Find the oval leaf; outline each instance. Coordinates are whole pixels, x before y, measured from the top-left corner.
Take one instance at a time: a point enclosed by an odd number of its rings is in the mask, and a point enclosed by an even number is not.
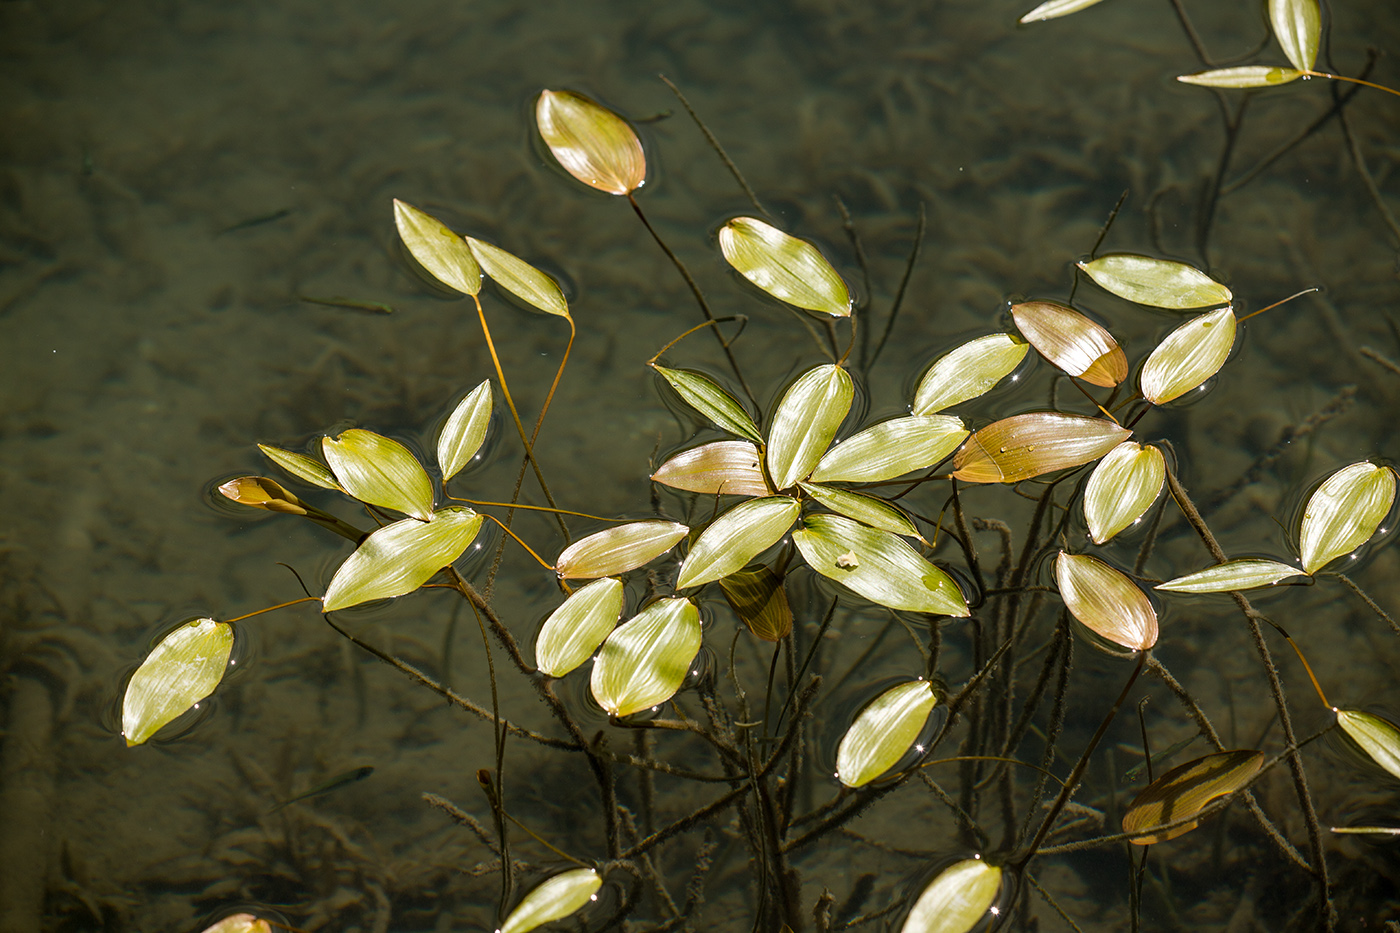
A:
[[[1395,777],[1400,778],[1400,728],[1385,718],[1361,711],[1336,709],[1338,723],[1347,735],[1352,739],[1381,767]]]
[[[485,439],[488,430],[493,409],[493,400],[490,383],[488,379],[481,383],[460,402],[446,421],[439,436],[437,446],[437,459],[444,483],[451,479],[475,456]]]
[[[796,307],[840,317],[850,316],[851,300],[848,288],[837,272],[814,246],[755,218],[737,217],[727,223],[718,233],[719,246],[727,262],[749,281],[770,295]]]
[[[396,597],[414,591],[438,571],[456,561],[475,538],[483,519],[470,508],[448,507],[434,513],[430,522],[407,519],[386,525],[372,532],[337,570],[323,598],[323,611],[342,609],[372,600]]]
[[[720,578],[720,585],[727,602],[752,634],[765,641],[778,642],[792,630],[793,616],[783,585],[783,579],[769,567],[761,566],[754,570],[742,570]]]
[[[603,882],[597,871],[591,868],[580,868],[554,875],[535,887],[509,914],[498,933],[527,933],[544,924],[570,916],[594,899]]]
[[[773,415],[766,455],[769,475],[778,490],[787,489],[808,475],[820,459],[849,411],[854,393],[852,379],[845,370],[834,364],[824,364],[809,370],[797,379],[783,396]]]
[[[1301,71],[1310,71],[1315,63],[1319,48],[1321,32],[1321,12],[1318,0],[1269,0],[1269,15],[1275,36],[1291,64]]]
[[[568,318],[569,314],[567,302],[561,289],[554,279],[523,260],[494,245],[472,237],[465,237],[466,242],[485,273],[500,286],[530,306],[549,314]]]
[[[652,368],[664,378],[688,405],[719,428],[757,443],[762,443],[763,438],[753,420],[736,399],[712,380],[698,373],[667,369],[653,364]]]
[[[761,456],[756,445],[747,441],[717,441],[678,453],[665,462],[650,478],[654,481],[675,488],[712,495],[721,494],[752,496],[772,495],[760,465]]]
[[[208,618],[198,618],[175,628],[161,640],[132,675],[127,685],[123,700],[122,731],[128,747],[144,743],[160,729],[212,693],[223,678],[234,642],[234,633],[231,625]]]
[[[690,531],[687,525],[672,522],[654,520],[629,523],[606,529],[578,540],[561,552],[555,564],[556,571],[561,578],[590,578],[616,575],[639,567],[666,552]]]
[[[1264,758],[1262,752],[1251,750],[1235,750],[1214,753],[1181,765],[1165,773],[1137,795],[1124,814],[1121,825],[1125,833],[1138,833],[1195,815],[1213,800],[1231,793],[1246,785],[1261,768]],[[1148,845],[1172,839],[1196,829],[1198,822],[1193,820],[1160,832],[1131,838],[1133,844]]]
[[[1072,615],[1093,632],[1114,643],[1131,650],[1148,650],[1155,644],[1158,637],[1158,625],[1155,612],[1147,596],[1130,578],[1096,558],[1086,555],[1073,555],[1061,550],[1055,563],[1055,573],[1062,600]]]
[[[837,778],[845,786],[855,788],[866,784],[888,771],[908,752],[920,735],[937,700],[931,684],[922,680],[897,685],[883,692],[863,708],[841,739],[837,752]]]
[[[571,594],[544,622],[536,642],[536,668],[552,677],[562,677],[587,660],[617,625],[623,606],[623,584],[615,578],[603,578],[590,583]]]
[[[1095,5],[1102,0],[1047,0],[1026,14],[1018,21],[1022,24],[1046,20],[1066,16]]]
[[[202,933],[270,933],[271,929],[269,922],[250,913],[237,913],[226,917],[205,929]]]
[[[399,442],[367,430],[350,428],[334,440],[328,436],[322,439],[323,454],[340,484],[348,494],[363,502],[399,511],[425,522],[432,517],[433,485],[426,472],[413,454]]]
[[[1153,351],[1145,362],[1140,373],[1140,387],[1143,397],[1155,404],[1167,403],[1195,389],[1215,375],[1224,364],[1233,346],[1236,332],[1236,321],[1232,308],[1226,307],[1191,319],[1172,331]]]
[[[297,497],[269,478],[256,476],[243,476],[228,481],[218,487],[219,493],[231,501],[247,506],[278,513],[307,515],[308,511]]]
[[[1031,412],[998,421],[977,431],[958,452],[954,460],[954,478],[973,483],[1016,483],[1051,472],[1081,465],[1103,456],[1129,436],[1132,432],[1108,420],[1056,412]]]
[[[957,585],[947,573],[930,563],[899,537],[884,531],[870,528],[843,516],[814,513],[805,519],[802,528],[793,533],[793,540],[804,559],[812,569],[871,601],[895,609],[963,617],[969,615],[966,601]]]
[[[961,345],[938,359],[921,378],[916,390],[912,410],[913,415],[929,415],[986,393],[1021,364],[1029,350],[1028,343],[1015,335],[999,333],[978,338]]]
[[[1126,356],[1109,331],[1082,314],[1066,306],[1051,301],[1036,301],[1013,305],[1011,309],[1016,325],[1027,339],[1048,361],[1070,375],[1102,387],[1116,387],[1129,374]]]
[[[901,933],[967,933],[984,920],[1001,891],[1002,869],[979,859],[967,859],[955,863],[944,870],[924,888],[901,929]]]
[[[912,415],[893,419],[874,425],[831,447],[820,460],[810,478],[815,482],[878,482],[931,466],[952,453],[969,435],[961,419],[944,415]]]
[[[432,216],[398,199],[393,200],[396,227],[402,240],[415,260],[434,278],[451,288],[468,295],[479,294],[481,279],[481,269],[464,240]]]
[[[1335,559],[1356,549],[1373,535],[1392,507],[1396,491],[1395,474],[1389,469],[1364,460],[1338,470],[1319,486],[1309,499],[1304,511],[1299,538],[1300,553],[1304,571],[1312,575]]]
[[[341,492],[345,492],[329,468],[312,458],[302,454],[268,445],[258,444],[259,450],[276,464],[297,478],[316,486]]]
[[[656,706],[671,698],[683,683],[701,643],[698,608],[689,599],[671,597],[658,600],[618,628],[605,641],[593,666],[590,686],[594,700],[612,716],[622,717]]]
[[[745,501],[733,507],[709,524],[702,532],[682,564],[676,584],[676,589],[685,589],[716,580],[741,569],[751,560],[783,537],[799,515],[801,507],[797,499],[785,495]]]
[[[1256,559],[1238,559],[1225,562],[1196,573],[1173,579],[1153,587],[1158,590],[1191,593],[1211,593],[1237,591],[1273,585],[1288,577],[1300,575],[1304,572],[1295,567],[1275,561]]]
[[[803,482],[798,485],[818,502],[835,512],[873,527],[898,535],[923,539],[909,517],[896,507],[878,498],[841,489]]]
[[[1140,518],[1159,496],[1165,479],[1165,462],[1161,451],[1151,445],[1145,448],[1131,441],[1117,445],[1096,465],[1085,487],[1083,506],[1087,525],[1094,543],[1101,545]]]
[[[1231,290],[1186,263],[1132,254],[1109,254],[1077,265],[1106,291],[1133,302],[1155,307],[1179,310],[1213,306],[1230,302],[1232,298]]]
[[[1201,86],[1238,89],[1268,87],[1284,84],[1303,77],[1303,72],[1291,68],[1261,66],[1242,66],[1211,70],[1177,77],[1180,82]]]
[[[543,140],[563,168],[576,179],[598,190],[615,195],[626,195],[644,184],[646,176],[645,154],[640,141],[632,127],[617,114],[584,96],[573,92],[543,90],[536,104],[536,124]]]

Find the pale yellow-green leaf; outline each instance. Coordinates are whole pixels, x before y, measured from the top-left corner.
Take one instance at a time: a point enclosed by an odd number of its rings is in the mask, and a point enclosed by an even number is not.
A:
[[[623,524],[592,534],[571,544],[558,557],[555,568],[559,576],[566,579],[612,576],[640,567],[669,550],[690,531],[687,525],[667,521],[651,520]]]
[[[1400,778],[1400,727],[1385,718],[1362,711],[1335,709],[1339,725],[1350,738],[1356,742],[1369,757],[1393,776]]]
[[[363,502],[399,511],[424,521],[431,519],[434,494],[431,480],[415,456],[401,443],[364,429],[348,429],[334,440],[328,436],[322,439],[322,453],[340,485],[348,494]]]
[[[1063,17],[1095,5],[1102,0],[1047,0],[1023,16],[1019,21],[1023,24]]]
[[[561,289],[554,279],[523,260],[494,245],[472,237],[465,237],[466,242],[487,276],[528,305],[546,313],[568,318],[569,314],[567,302]]]
[[[1126,355],[1109,332],[1100,325],[1069,307],[1050,301],[1033,301],[1013,305],[1011,310],[1015,323],[1025,337],[1048,361],[1070,375],[1102,387],[1116,387],[1129,374]]]
[[[720,578],[720,586],[727,602],[752,634],[765,641],[774,642],[780,641],[792,630],[793,616],[783,585],[783,579],[773,570],[765,565],[752,570],[742,570]]]
[[[1272,585],[1288,577],[1302,575],[1303,571],[1296,567],[1274,561],[1248,558],[1228,561],[1199,572],[1176,578],[1155,586],[1157,590],[1191,593],[1211,593],[1237,591]]]
[[[587,660],[617,625],[623,606],[623,584],[615,578],[606,577],[587,584],[573,593],[547,618],[536,640],[536,668],[551,677],[562,677]]]
[[[819,461],[811,476],[813,482],[878,482],[931,466],[952,453],[969,435],[961,419],[945,415],[911,415],[878,423],[832,446]]]
[[[211,694],[222,680],[234,644],[234,633],[231,625],[208,618],[198,618],[184,624],[166,634],[132,675],[126,686],[122,714],[122,732],[128,747],[144,743],[161,728]]]
[[[594,899],[603,881],[593,868],[579,868],[556,874],[533,888],[509,914],[497,933],[527,933],[544,924],[570,916]]]
[[[323,598],[323,611],[343,609],[369,601],[400,596],[414,591],[438,571],[458,559],[476,536],[483,520],[481,515],[468,508],[450,507],[436,511],[429,522],[406,519],[386,525],[372,532],[338,568]]]
[[[464,240],[432,216],[398,199],[394,199],[395,222],[400,236],[412,256],[433,277],[454,290],[470,295],[478,294],[481,282],[481,269]]]
[[[719,428],[757,443],[762,443],[763,439],[752,419],[739,402],[729,393],[706,376],[688,371],[667,369],[653,364],[652,368],[664,378],[688,405]]]
[[[644,184],[646,177],[645,152],[633,128],[617,114],[584,96],[573,92],[543,90],[536,104],[536,123],[542,138],[562,167],[576,179],[600,191],[619,196],[626,195]]]
[[[235,913],[224,918],[205,929],[202,933],[270,933],[271,927],[268,921],[249,913]]]
[[[1178,310],[1206,307],[1230,302],[1232,295],[1228,288],[1186,263],[1132,254],[1109,254],[1077,265],[1106,291],[1133,302],[1150,306]]]
[[[604,710],[614,717],[622,717],[659,705],[672,697],[684,681],[701,643],[698,608],[690,600],[672,597],[657,600],[636,616],[613,631],[604,643],[593,666],[590,685],[593,697]]]
[[[1096,558],[1086,555],[1074,555],[1061,550],[1055,564],[1055,574],[1062,600],[1071,614],[1094,633],[1120,646],[1135,650],[1148,650],[1155,644],[1158,637],[1157,617],[1148,597],[1129,577]]]
[[[1015,483],[1048,473],[1081,465],[1103,456],[1129,436],[1132,432],[1109,420],[1056,412],[1030,412],[994,422],[973,434],[955,456],[953,476],[962,481],[974,483]]]
[[[313,485],[328,489],[345,492],[329,468],[323,464],[303,454],[259,443],[258,447],[269,459],[292,475]]]
[[[1126,441],[1110,450],[1095,467],[1085,487],[1083,507],[1090,535],[1095,544],[1103,544],[1140,518],[1158,497],[1165,480],[1165,462],[1161,451],[1151,445],[1145,448],[1134,442]]]
[[[1232,309],[1228,306],[1191,319],[1176,328],[1152,351],[1140,371],[1139,382],[1143,397],[1155,404],[1165,404],[1197,388],[1215,375],[1224,364],[1233,346],[1236,333],[1236,320]]]
[[[1318,0],[1269,0],[1268,4],[1270,19],[1275,36],[1291,64],[1301,71],[1310,71],[1315,63],[1319,48],[1321,33],[1321,12]]]
[[[752,559],[782,538],[802,511],[798,499],[784,495],[744,501],[726,511],[707,526],[695,542],[681,566],[676,584],[678,590],[701,585],[718,579],[741,569]]]
[[[444,483],[451,479],[475,456],[485,439],[489,427],[493,409],[493,401],[490,383],[488,379],[482,382],[459,403],[444,425],[438,439],[437,448],[437,459]]]
[[[1264,758],[1262,752],[1251,750],[1235,750],[1214,753],[1173,768],[1154,781],[1134,798],[1123,816],[1122,827],[1125,833],[1139,833],[1195,815],[1214,799],[1234,792],[1247,784],[1261,768]],[[1198,822],[1193,820],[1160,832],[1136,836],[1129,841],[1138,845],[1148,845],[1170,840],[1196,829]]]
[[[753,496],[770,496],[773,491],[767,484],[760,464],[761,456],[756,445],[748,441],[733,440],[713,442],[681,452],[668,459],[650,478],[656,482],[675,488],[712,495],[721,494]]]
[[[839,317],[850,316],[851,304],[849,290],[837,272],[814,246],[755,218],[738,216],[721,228],[718,237],[721,250],[728,263],[753,284],[774,297],[794,306]]]
[[[919,736],[937,699],[931,684],[920,680],[897,685],[884,691],[861,710],[840,741],[837,752],[837,778],[843,785],[853,788],[863,786],[888,771],[909,751]]]
[[[787,489],[810,473],[828,447],[850,408],[854,391],[851,376],[836,364],[822,364],[803,373],[784,394],[773,415],[766,452],[768,472],[777,491]]]
[[[922,376],[916,389],[912,410],[913,415],[930,415],[952,406],[978,397],[987,392],[1019,366],[1030,349],[1026,341],[1015,335],[999,333],[978,338],[963,344],[939,358]]]
[[[964,617],[968,615],[967,603],[957,585],[947,573],[927,561],[902,539],[888,532],[871,528],[844,516],[814,513],[805,519],[801,528],[793,533],[793,539],[804,559],[812,569],[871,601],[894,609]]]
[[[879,498],[842,489],[803,482],[799,487],[817,501],[833,511],[866,524],[898,535],[922,539],[914,525],[907,515],[896,507]]]
[[[1335,559],[1354,550],[1370,538],[1390,511],[1395,498],[1396,475],[1388,468],[1364,460],[1347,466],[1329,476],[1310,497],[1305,508],[1299,535],[1300,554],[1304,571],[1311,575]]]
[[[901,928],[901,933],[966,933],[984,921],[1000,893],[1002,884],[1002,869],[979,858],[957,861],[945,869],[924,888]]]
[[[1231,67],[1178,76],[1177,80],[1183,83],[1209,87],[1240,89],[1270,87],[1288,83],[1304,76],[1303,72],[1288,67],[1255,65]]]

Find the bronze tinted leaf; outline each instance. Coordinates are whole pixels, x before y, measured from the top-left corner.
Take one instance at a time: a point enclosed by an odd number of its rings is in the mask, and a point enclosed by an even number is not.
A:
[[[974,483],[1014,483],[1059,470],[1081,465],[1104,455],[1130,435],[1130,431],[1108,420],[1056,412],[1031,412],[997,421],[973,434],[955,456],[953,476],[962,481]]]
[[[1012,314],[1017,326],[1030,343],[1049,361],[1067,373],[1098,386],[1111,387],[1120,384],[1128,373],[1127,359],[1122,349],[1107,330],[1082,314],[1066,306],[1050,301],[1034,301],[1011,306]]]
[[[761,468],[759,450],[752,442],[734,440],[713,442],[678,453],[666,461],[650,478],[656,482],[675,488],[711,495],[719,494],[753,496],[768,496],[774,491],[768,487]]]
[[[644,184],[646,176],[645,156],[640,140],[629,124],[615,113],[583,95],[568,91],[543,90],[537,102],[536,121],[541,137],[562,167],[578,180],[598,190],[615,195],[626,195]]]
[[[1197,814],[1214,799],[1234,792],[1247,784],[1261,768],[1264,758],[1262,752],[1251,750],[1236,750],[1215,753],[1186,763],[1165,773],[1137,795],[1125,813],[1121,824],[1125,833],[1139,833]],[[1148,845],[1169,840],[1185,834],[1198,826],[1195,820],[1157,833],[1137,836],[1129,841],[1138,845]]]
[[[1096,634],[1120,646],[1134,650],[1148,650],[1155,644],[1158,637],[1157,617],[1149,599],[1130,578],[1096,558],[1086,555],[1074,555],[1061,550],[1055,564],[1056,581],[1066,607],[1075,618]]]

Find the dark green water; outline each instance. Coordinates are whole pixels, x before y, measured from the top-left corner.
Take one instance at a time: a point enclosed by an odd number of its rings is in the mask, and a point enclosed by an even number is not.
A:
[[[653,171],[639,199],[722,314],[750,315],[740,354],[762,400],[821,356],[794,318],[741,286],[723,267],[711,233],[748,203],[656,74],[678,83],[788,230],[819,242],[858,291],[865,292],[833,195],[849,209],[869,260],[875,324],[884,324],[923,204],[929,228],[893,338],[864,386],[871,418],[903,411],[920,368],[963,338],[1003,328],[1007,297],[1067,298],[1072,261],[1086,255],[1120,192],[1131,192],[1105,246],[1190,260],[1229,282],[1244,313],[1314,284],[1324,290],[1253,321],[1218,384],[1196,404],[1148,416],[1141,438],[1173,442],[1187,483],[1227,552],[1290,559],[1291,526],[1308,485],[1355,459],[1395,460],[1400,378],[1375,358],[1400,359],[1396,239],[1382,211],[1400,211],[1400,99],[1365,90],[1334,118],[1217,202],[1203,253],[1202,197],[1221,162],[1225,112],[1241,126],[1224,175],[1227,187],[1328,110],[1333,88],[1311,80],[1242,101],[1171,80],[1201,66],[1168,0],[1113,0],[1063,21],[1017,28],[1023,5],[1001,1],[586,4],[130,3],[0,3],[0,659],[6,715],[0,789],[0,929],[197,931],[232,906],[269,907],[303,930],[494,929],[498,880],[471,872],[492,853],[418,798],[435,792],[488,820],[474,772],[494,764],[490,730],[336,637],[305,607],[256,618],[240,628],[239,663],[197,721],[140,749],[125,749],[116,728],[121,687],[158,633],[195,614],[228,618],[302,595],[281,560],[321,587],[346,551],[306,523],[211,508],[210,481],[268,469],[254,442],[299,447],[317,433],[360,424],[430,449],[438,420],[460,394],[492,373],[471,306],[437,297],[410,273],[395,239],[389,199],[403,198],[537,263],[566,281],[580,335],[539,451],[560,503],[596,515],[649,515],[649,463],[689,439],[642,363],[699,316],[686,288],[624,203],[572,185],[533,141],[530,113],[540,87],[576,87],[642,123]],[[1155,849],[1144,929],[1311,929],[1310,883],[1237,804],[1196,833]],[[945,809],[911,783],[852,827],[916,858],[833,835],[795,858],[804,917],[825,887],[856,916],[898,902],[936,859],[967,854]],[[1205,707],[1230,747],[1283,747],[1259,658],[1234,604],[1220,597],[1164,600],[1160,656]],[[1395,847],[1326,834],[1325,826],[1396,821],[1397,782],[1324,739],[1304,752],[1342,930],[1399,922]],[[1335,580],[1257,599],[1306,649],[1333,702],[1399,717],[1396,634]],[[467,608],[422,594],[348,619],[357,633],[487,703],[481,641]],[[856,673],[842,676],[888,621],[869,608],[842,613],[823,671],[842,684],[814,710],[812,804],[836,792],[817,778],[853,710],[888,678],[919,673],[909,638],[896,628]],[[601,858],[596,792],[578,758],[517,743],[506,758],[512,809],[570,853]],[[1037,878],[1083,929],[1127,929],[1128,866],[1122,846],[1038,862]],[[565,327],[489,295],[487,308],[518,402],[534,418],[565,343]],[[1356,74],[1379,49],[1371,80],[1399,87],[1400,11],[1385,2],[1336,2],[1329,42],[1337,71]],[[748,930],[754,921],[748,857],[727,814],[711,826],[718,849],[695,929]],[[1183,0],[1210,54],[1221,63],[1251,53],[1269,34],[1255,2]],[[1130,667],[1080,645],[1064,755],[1072,758],[1107,708]],[[525,644],[559,598],[550,577],[511,551],[495,602]],[[1137,727],[1125,711],[1077,800],[1112,815],[1128,801]],[[1178,318],[1130,307],[1083,283],[1077,294],[1139,361]],[[1146,574],[1165,578],[1205,567],[1210,557],[1178,517],[1166,525]],[[1309,835],[1283,767],[1255,788],[1260,805],[1302,853]],[[1328,723],[1291,651],[1271,642],[1302,736]],[[497,458],[453,489],[493,500],[508,497],[518,453],[504,430]],[[1355,577],[1383,607],[1400,612],[1400,559],[1382,544]],[[1148,717],[1157,748],[1192,734],[1192,723],[1155,682]],[[1032,382],[967,413],[981,420],[1046,404],[1047,365]],[[501,703],[512,718],[547,731],[552,722],[526,683],[504,676]],[[269,816],[278,802],[363,763],[376,766],[369,778]],[[714,798],[715,788],[657,783],[663,820]],[[694,863],[693,841],[657,859],[678,901]],[[700,335],[672,354],[678,364],[721,371],[715,345]],[[1020,523],[1027,504],[995,490],[968,507]],[[947,630],[948,679],[971,675],[962,628]],[[390,304],[392,316],[304,303],[298,295]],[[746,689],[761,694],[766,658],[742,642]],[[706,639],[722,671],[734,624],[721,614]],[[519,530],[555,554],[549,523],[522,520]],[[1041,929],[1069,929],[1036,894],[1029,897]],[[560,692],[581,709],[587,689],[577,674]],[[798,607],[808,639],[822,603]],[[1140,538],[1107,551],[1129,566]]]

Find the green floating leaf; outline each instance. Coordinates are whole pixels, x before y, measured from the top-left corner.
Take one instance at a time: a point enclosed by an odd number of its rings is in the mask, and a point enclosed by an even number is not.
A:
[[[961,345],[938,359],[921,378],[916,390],[912,410],[913,415],[929,415],[986,393],[1021,364],[1030,348],[1026,341],[1015,335],[999,333],[978,338]]]
[[[797,499],[785,495],[748,500],[733,507],[710,523],[702,532],[681,565],[676,585],[677,590],[703,585],[741,569],[751,560],[783,537],[800,514],[801,506]]]
[[[226,917],[205,929],[202,933],[270,933],[271,929],[269,922],[250,913],[237,913]]]
[[[893,419],[874,425],[831,447],[819,461],[811,476],[813,482],[878,482],[931,466],[952,453],[967,437],[969,433],[960,418],[944,415],[912,415]]]
[[[785,393],[773,414],[766,455],[769,475],[778,491],[789,488],[811,472],[831,442],[850,408],[854,392],[852,380],[848,373],[836,364],[824,364],[813,368],[801,375]]]
[[[1179,310],[1213,306],[1230,302],[1232,298],[1231,290],[1186,263],[1132,254],[1109,254],[1077,265],[1106,291],[1133,302],[1155,307]]]
[[[937,700],[932,684],[920,680],[897,685],[883,692],[863,708],[841,739],[837,752],[837,778],[843,785],[853,788],[862,786],[882,775],[897,763],[912,747],[922,731]]]
[[[1102,387],[1115,387],[1126,378],[1129,371],[1126,356],[1109,331],[1082,314],[1066,306],[1050,301],[1034,301],[1013,305],[1011,309],[1016,325],[1027,339],[1048,361],[1070,375]]]
[[[670,370],[653,364],[652,368],[664,378],[688,405],[719,428],[757,443],[762,443],[763,438],[753,420],[736,399],[712,380],[698,373],[680,370]]]
[[[487,275],[503,288],[530,306],[549,314],[569,318],[569,309],[562,291],[553,278],[503,249],[472,237],[466,237],[465,241]]]
[[[1069,15],[1095,5],[1102,0],[1047,0],[1023,16],[1018,22],[1022,24],[1053,19]]]
[[[871,601],[893,609],[964,617],[969,614],[966,601],[957,585],[949,575],[922,557],[905,541],[888,532],[870,528],[843,516],[813,513],[804,520],[803,527],[793,533],[793,540],[804,559],[812,569]]]
[[[603,192],[620,196],[626,195],[643,185],[646,178],[646,164],[644,150],[634,130],[623,118],[585,96],[569,91],[543,90],[536,104],[536,124],[543,140],[564,169],[581,182]]]
[[[479,294],[481,282],[481,269],[464,240],[434,217],[398,199],[393,200],[396,224],[400,237],[416,261],[433,277],[454,290],[470,295]]]
[[[429,522],[407,519],[383,526],[372,532],[340,566],[323,597],[323,612],[347,608],[372,600],[396,597],[414,591],[441,569],[456,561],[476,537],[483,520],[481,515],[468,508],[448,507],[433,513]]]
[[[552,677],[562,677],[579,666],[593,654],[617,625],[623,606],[623,584],[615,578],[606,577],[587,584],[573,593],[547,618],[536,640],[536,668]]]
[[[624,524],[606,529],[581,539],[568,546],[557,558],[555,568],[559,576],[566,579],[612,576],[640,567],[667,551],[688,534],[689,527],[680,523],[652,520]]]
[[[1120,646],[1134,650],[1148,650],[1155,644],[1158,637],[1158,622],[1150,600],[1130,578],[1096,558],[1086,555],[1074,555],[1060,550],[1055,566],[1056,581],[1066,607],[1074,617],[1096,634]]]
[[[1310,71],[1315,63],[1319,48],[1321,33],[1321,12],[1318,0],[1268,0],[1269,14],[1275,36],[1291,64],[1302,72]]]
[[[1400,728],[1386,718],[1360,711],[1336,709],[1338,722],[1343,731],[1360,746],[1364,752],[1381,767],[1395,777],[1400,778]]]
[[[774,492],[768,485],[760,465],[761,455],[754,443],[738,440],[713,442],[676,454],[664,463],[651,477],[653,481],[675,488],[711,495],[722,494],[752,496],[769,496]]]
[[[269,478],[256,476],[243,476],[228,481],[218,487],[219,493],[229,500],[243,505],[277,513],[307,515],[308,511],[297,497]]]
[[[797,307],[838,317],[850,316],[851,300],[847,286],[831,265],[814,246],[755,218],[737,217],[727,223],[718,233],[720,249],[728,263],[753,284],[774,297]]]
[[[613,631],[604,643],[593,666],[590,686],[594,700],[613,717],[624,717],[658,705],[670,699],[684,682],[701,643],[698,608],[689,599],[671,597],[657,600],[636,616]]]
[[[1056,412],[1030,412],[998,421],[975,432],[958,452],[954,460],[954,478],[970,483],[1016,483],[1055,471],[1078,466],[1103,456],[1129,436],[1132,432],[1109,420]]]
[[[1338,470],[1319,486],[1309,499],[1304,512],[1299,535],[1300,554],[1304,571],[1312,575],[1335,559],[1356,549],[1373,535],[1392,507],[1396,491],[1396,475],[1388,468],[1364,460]]]
[[[1165,404],[1197,388],[1215,375],[1225,363],[1233,346],[1236,333],[1236,321],[1232,308],[1226,307],[1193,318],[1176,328],[1151,352],[1140,372],[1139,379],[1142,396],[1154,404]]]
[[[803,482],[799,484],[800,488],[812,496],[815,500],[833,511],[873,527],[898,535],[922,539],[916,527],[907,515],[896,507],[878,498],[841,489]]]
[[[1178,76],[1177,80],[1184,83],[1202,86],[1238,89],[1272,87],[1293,81],[1303,77],[1303,72],[1295,69],[1276,66],[1237,66]]]
[[[1196,573],[1173,579],[1153,587],[1158,590],[1191,593],[1210,593],[1238,591],[1273,585],[1288,577],[1301,575],[1303,571],[1287,564],[1263,559],[1238,559],[1225,562]]]
[[[1262,752],[1251,750],[1234,750],[1211,754],[1176,767],[1165,773],[1137,795],[1124,814],[1121,825],[1125,833],[1142,833],[1156,827],[1195,815],[1213,800],[1234,792],[1248,783],[1261,768],[1264,758]],[[1169,840],[1185,834],[1196,828],[1199,822],[1192,821],[1157,833],[1136,836],[1129,841],[1137,845],[1148,845]]]
[[[493,399],[489,379],[481,383],[459,403],[444,425],[439,437],[437,447],[437,459],[444,483],[451,479],[475,456],[485,439],[488,430],[493,409]]]
[[[258,444],[259,450],[276,464],[297,478],[316,486],[341,492],[346,492],[328,467],[312,458],[302,454],[268,445]]]
[[[212,693],[222,680],[233,647],[234,633],[231,625],[208,618],[198,618],[185,623],[164,636],[133,674],[128,682],[123,700],[122,731],[128,747],[144,743],[160,729]]]
[[[497,933],[527,933],[544,924],[570,916],[594,899],[602,884],[602,879],[593,868],[580,868],[554,875],[532,889],[510,913]]]
[[[1095,544],[1103,544],[1140,518],[1158,497],[1165,481],[1165,460],[1160,450],[1151,446],[1144,448],[1135,442],[1126,441],[1110,450],[1095,467],[1085,487],[1083,507],[1091,538]]]
[[[722,577],[720,585],[727,602],[752,634],[765,641],[778,642],[792,630],[793,616],[783,585],[783,579],[769,567],[761,566],[754,570],[741,570]]]
[[[322,452],[341,486],[348,494],[365,503],[395,510],[425,521],[431,519],[434,493],[431,480],[414,455],[401,443],[364,429],[349,429],[335,439],[326,436],[322,440]]]
[[[984,921],[1001,891],[1002,868],[988,864],[980,858],[959,861],[945,869],[924,888],[901,929],[901,933],[966,933]]]

